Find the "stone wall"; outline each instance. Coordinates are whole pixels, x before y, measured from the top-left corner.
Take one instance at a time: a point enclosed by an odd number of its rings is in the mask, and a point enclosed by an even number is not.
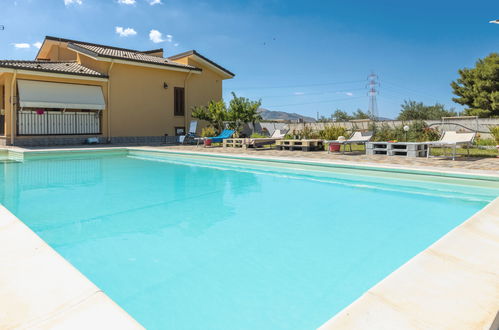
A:
[[[425,120],[426,123],[432,127],[438,128],[441,131],[449,130],[464,131],[479,131],[481,138],[493,138],[489,133],[489,128],[493,126],[499,126],[499,118],[481,118],[477,120],[476,119],[464,118],[462,119],[458,118],[456,119],[446,119],[443,125],[441,120]],[[336,125],[344,127],[350,130],[367,130],[371,123],[372,122],[365,120],[367,121],[353,121],[345,122],[323,123],[297,123],[287,124],[290,132],[294,130],[298,131],[303,129],[304,126],[312,127],[313,130],[322,130],[326,126]],[[391,120],[391,121],[376,122],[377,127],[385,124],[391,127],[395,127],[412,123],[412,121]]]

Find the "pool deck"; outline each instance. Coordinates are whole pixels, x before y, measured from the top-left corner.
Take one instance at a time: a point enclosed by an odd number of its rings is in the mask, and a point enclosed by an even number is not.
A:
[[[358,299],[320,327],[321,330],[346,329],[499,329],[499,197],[486,207],[416,256],[369,290]],[[0,205],[0,313],[0,328],[103,328],[142,329],[138,323],[10,212]],[[495,158],[477,160],[415,159],[396,157],[328,154],[324,152],[292,152],[268,150],[256,151],[245,151],[241,149],[206,148],[187,146],[160,146],[156,147],[132,147],[137,149],[181,153],[197,153],[214,156],[218,154],[249,159],[288,160],[327,164],[337,164],[417,171],[428,171],[452,174],[478,175],[499,178],[499,159]],[[99,148],[53,148],[35,149],[7,148],[15,151],[41,153],[49,151],[88,150],[106,150]]]

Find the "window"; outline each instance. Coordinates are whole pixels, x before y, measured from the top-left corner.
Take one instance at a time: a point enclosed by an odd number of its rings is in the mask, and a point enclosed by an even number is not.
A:
[[[174,115],[177,116],[184,116],[185,114],[185,92],[184,88],[180,87],[175,87],[174,90]]]

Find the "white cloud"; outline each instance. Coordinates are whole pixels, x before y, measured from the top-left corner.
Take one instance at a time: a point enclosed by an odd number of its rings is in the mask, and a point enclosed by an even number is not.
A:
[[[148,0],[150,5],[152,6],[158,4],[162,4],[162,1],[160,0]]]
[[[173,40],[173,36],[168,34],[167,36],[166,34],[166,41],[168,42],[172,42]]]
[[[303,95],[306,93],[302,92],[294,92],[293,95]]]
[[[26,49],[30,48],[30,44],[28,43],[15,43],[13,44],[15,48],[20,49]]]
[[[117,26],[115,28],[115,32],[121,37],[126,37],[135,35],[138,33],[132,28],[125,28]]]
[[[149,36],[150,40],[154,42],[155,43],[160,43],[165,41],[161,32],[157,30],[154,29],[150,31]]]
[[[38,42],[33,43],[32,46],[38,49],[40,49],[42,45],[42,42],[36,41]]]
[[[340,94],[345,95],[350,97],[355,95],[353,94],[355,93],[350,92],[336,92],[336,94]]]
[[[83,4],[83,0],[64,0],[65,7],[66,6],[73,5],[73,4],[77,5],[81,5]]]
[[[118,0],[118,3],[128,5],[134,5],[136,2],[136,0]]]
[[[176,43],[172,46],[177,47],[179,46],[179,43]]]

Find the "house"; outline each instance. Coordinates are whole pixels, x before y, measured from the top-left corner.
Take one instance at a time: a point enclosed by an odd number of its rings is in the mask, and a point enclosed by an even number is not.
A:
[[[140,51],[47,36],[44,41],[34,61],[0,60],[0,143],[8,145],[30,145],[75,144],[83,143],[88,137],[98,137],[100,141],[118,143],[175,141],[175,136],[183,134],[191,119],[191,110],[193,106],[206,105],[209,101],[222,99],[222,80],[233,78],[234,74],[193,50],[167,58],[163,57],[163,49]]]

